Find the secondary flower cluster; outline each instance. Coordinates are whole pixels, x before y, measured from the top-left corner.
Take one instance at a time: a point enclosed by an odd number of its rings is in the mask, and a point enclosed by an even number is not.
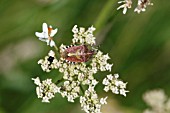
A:
[[[70,102],[74,102],[74,98],[75,100],[78,96],[79,98],[80,90],[80,82],[78,81],[65,81],[62,87],[62,89],[61,93],[62,97],[67,97],[67,100]]]
[[[48,54],[48,56],[46,56],[44,60],[42,59],[41,58],[38,62],[38,64],[41,64],[41,67],[43,71],[50,72],[52,68],[53,69],[58,67],[57,66],[58,61],[55,56],[55,52],[51,50],[50,50]]]
[[[60,87],[57,87],[54,83],[53,84],[51,79],[47,79],[43,81],[42,80],[42,84],[41,82],[39,78],[39,77],[35,78],[36,79],[33,78],[31,79],[35,81],[33,82],[37,85],[36,90],[36,91],[38,98],[42,98],[42,102],[46,102],[49,103],[49,99],[52,99],[54,97],[55,93],[60,93]]]
[[[94,86],[89,86],[88,90],[86,90],[84,96],[81,96],[80,99],[80,103],[83,110],[87,113],[101,113],[101,105],[107,104],[106,100],[107,98],[108,97],[103,98],[102,97],[99,101],[98,96],[95,90],[94,91]]]
[[[78,44],[76,43],[85,44],[94,45],[95,43],[95,39],[97,39],[93,36],[93,32],[95,31],[95,29],[92,25],[90,28],[89,27],[87,31],[84,29],[86,28],[80,27],[80,29],[77,28],[77,25],[75,25],[72,30],[73,34],[74,33],[73,37],[74,37],[72,40],[73,44]]]
[[[94,47],[96,38],[94,37],[93,32],[95,29],[93,26],[85,30],[86,29],[81,27],[77,29],[77,25],[75,25],[72,30],[73,34],[73,37],[72,42],[74,45],[67,46],[63,44],[59,47],[56,52],[50,50],[48,54],[44,59],[40,59],[37,63],[41,65],[42,70],[46,72],[50,72],[53,69],[58,69],[60,73],[64,74],[63,75],[62,78],[55,83],[52,83],[51,79],[43,80],[45,81],[40,82],[39,78],[33,79],[35,84],[38,85],[36,90],[38,98],[42,98],[42,102],[49,102],[50,99],[53,98],[55,93],[59,93],[62,97],[66,97],[69,102],[74,102],[75,98],[80,98],[80,102],[82,109],[83,110],[87,113],[101,113],[101,106],[108,103],[106,101],[107,97],[99,99],[97,94],[94,88],[98,83],[99,81],[95,79],[94,74],[95,74],[100,71],[106,71],[111,72],[111,71],[113,64],[107,63],[110,58],[108,54],[103,54],[103,52]],[[103,84],[110,89],[107,90],[112,90],[112,92],[116,94],[120,94],[126,96],[127,91],[125,90],[126,86],[127,83],[123,83],[123,81],[119,80],[118,81],[118,76],[111,77],[111,75],[107,75],[107,77],[103,79]],[[53,41],[53,39],[49,38],[47,40]],[[57,48],[56,44],[54,44],[55,46],[53,47]],[[44,22],[43,27],[46,25]],[[103,89],[106,91],[106,88]],[[105,82],[108,81],[109,83]]]
[[[170,98],[168,98],[164,91],[161,89],[156,89],[158,90],[154,90],[146,92],[143,96],[144,101],[148,104],[151,108],[146,109],[143,113],[170,113]]]
[[[149,1],[151,0],[138,0],[138,2],[137,6],[134,10],[134,12],[137,12],[138,13],[146,11],[146,7],[149,5],[153,5],[154,4]],[[126,14],[128,8],[131,8],[132,2],[132,0],[123,0],[125,1],[120,1],[117,3],[121,4],[123,4],[116,9],[118,10],[122,8],[123,8],[123,14]]]
[[[118,94],[126,96],[126,93],[130,91],[126,91],[125,88],[126,90],[126,85],[127,83],[122,82],[124,81],[118,80],[119,76],[118,74],[114,74],[114,77],[112,74],[108,74],[110,75],[107,75],[107,77],[103,79],[103,85],[105,85],[104,90],[104,91],[108,92],[110,90],[113,92],[111,93]]]

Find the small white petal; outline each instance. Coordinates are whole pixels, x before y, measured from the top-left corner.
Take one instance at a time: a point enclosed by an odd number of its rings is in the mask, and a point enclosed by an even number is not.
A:
[[[44,33],[35,32],[35,35],[40,38],[44,38]]]
[[[75,25],[72,30],[72,32],[76,34],[77,32],[78,34],[78,30],[77,25]]]
[[[125,89],[120,89],[120,94],[126,97],[126,93],[130,91],[123,90]]]
[[[118,10],[125,7],[124,4],[120,6],[116,9]]]
[[[119,78],[119,74],[114,74],[114,76],[117,80]]]
[[[97,82],[94,78],[94,80],[92,80],[92,85],[96,86],[98,84],[98,80]]]
[[[44,29],[42,29],[44,33],[48,33],[48,27],[46,23],[43,23],[42,28]]]
[[[50,34],[50,37],[52,37],[57,33],[58,29],[57,28],[53,30],[52,30]]]
[[[112,86],[111,88],[112,92],[112,93],[119,94],[119,91],[117,87]]]
[[[105,92],[108,92],[109,90],[109,86],[105,86],[104,89]]]
[[[97,30],[96,29],[96,27],[95,29],[92,25],[89,29],[88,27],[88,32],[93,33],[93,31]]]
[[[118,4],[123,3],[125,3],[125,1],[119,1]]]
[[[42,90],[41,91],[40,87],[36,87],[36,93],[38,97],[38,98],[42,98],[43,97]]]
[[[50,40],[46,40],[48,46],[49,44],[50,46]]]
[[[45,98],[44,96],[42,102],[50,103],[49,98],[45,96]]]
[[[105,66],[106,70],[112,71],[111,70],[111,69],[113,65],[114,64],[106,64],[106,68]]]
[[[52,47],[55,46],[55,43],[52,39],[50,42],[50,46]]]
[[[55,52],[51,50],[50,50],[48,54],[50,56],[54,57],[55,56]]]
[[[44,42],[45,42],[49,39],[47,38],[40,38],[38,39]]]
[[[141,10],[144,12],[147,10],[144,8]]]
[[[107,104],[107,103],[106,99],[109,97],[104,97],[106,98],[101,98],[100,101],[101,104]]]
[[[85,32],[85,28],[81,27],[80,28],[79,32],[81,33]]]
[[[126,14],[127,10],[127,8],[126,6],[123,10],[123,14]]]
[[[34,79],[34,83],[39,86],[41,85],[41,83],[39,77],[35,78],[32,78],[33,81]]]
[[[45,60],[41,59],[38,61],[38,64],[42,64],[44,61]]]
[[[110,83],[108,79],[104,78],[102,83],[105,85],[109,85],[109,83]]]
[[[107,78],[110,80],[114,79],[113,78],[113,76],[114,75],[111,74],[107,75]]]

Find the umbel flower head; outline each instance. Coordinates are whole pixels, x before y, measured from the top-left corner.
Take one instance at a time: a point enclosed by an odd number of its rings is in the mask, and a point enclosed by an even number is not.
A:
[[[84,96],[81,96],[80,98],[80,102],[82,109],[83,110],[87,113],[101,113],[101,106],[108,103],[106,101],[107,97],[99,99],[97,94],[95,90],[94,91],[94,86],[89,86],[88,90],[86,90]]]
[[[110,75],[107,75],[107,77],[103,79],[103,85],[105,85],[104,90],[104,91],[108,92],[110,90],[113,92],[111,93],[118,94],[126,96],[126,93],[130,91],[126,91],[125,88],[126,90],[126,85],[127,83],[122,82],[124,81],[118,80],[119,76],[118,74],[114,74],[114,77],[112,74],[108,74]]]
[[[48,43],[46,44],[51,46],[51,47],[55,46],[55,42],[53,40],[54,35],[57,33],[58,29],[57,28],[55,29],[52,28],[52,26],[47,27],[49,26],[45,23],[43,23],[42,28],[43,31],[41,33],[37,32],[35,32],[35,35],[40,38],[38,39],[40,40]]]
[[[54,83],[53,84],[51,79],[49,79],[42,81],[42,84],[41,82],[39,78],[39,77],[35,78],[32,78],[32,79],[37,86],[36,89],[36,91],[38,98],[42,98],[42,102],[46,102],[49,103],[49,99],[52,99],[54,97],[55,93],[59,93],[60,91],[60,87],[57,87]]]
[[[101,113],[101,109],[102,105],[107,104],[106,99],[107,101],[107,96],[99,99],[98,95],[95,90],[95,87],[100,81],[96,79],[94,75],[98,73],[100,71],[104,71],[111,72],[113,64],[109,63],[108,61],[110,58],[108,54],[104,54],[102,51],[95,47],[96,39],[92,33],[96,30],[93,26],[88,28],[86,31],[86,29],[82,27],[78,28],[76,24],[72,30],[73,34],[72,45],[67,46],[63,44],[61,44],[59,48],[56,52],[52,50],[50,50],[48,54],[44,59],[40,59],[37,63],[41,65],[42,70],[46,72],[50,72],[53,69],[57,69],[63,75],[62,78],[54,83],[50,82],[53,81],[50,79],[40,82],[39,78],[33,79],[35,84],[37,85],[37,90],[36,90],[38,98],[42,98],[42,102],[47,102],[54,97],[55,93],[59,93],[64,98],[68,98],[66,99],[70,102],[74,102],[76,98],[80,98],[80,102],[82,109],[83,110],[87,113]],[[106,76],[108,77],[103,80],[103,83],[107,88],[108,86],[108,90],[104,89],[106,91],[110,90],[114,93],[116,94],[120,94],[125,96],[128,91],[124,90],[126,89],[126,84],[128,83],[124,83],[120,80],[118,80],[118,77],[111,77],[108,75]],[[54,88],[58,90],[52,90],[50,89],[54,89],[50,87],[56,87]],[[57,48],[57,45],[55,45],[55,48]],[[109,83],[105,82],[108,81]],[[55,56],[57,55],[58,57]]]

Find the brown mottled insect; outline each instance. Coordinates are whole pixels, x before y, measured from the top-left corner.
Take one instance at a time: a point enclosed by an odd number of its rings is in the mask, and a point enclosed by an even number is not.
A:
[[[70,45],[72,46],[68,46],[65,50],[65,51],[61,53],[61,57],[65,59],[66,62],[71,63],[75,63],[86,62],[93,56],[94,52],[94,51],[93,49],[89,49],[87,45],[82,45],[76,46]]]

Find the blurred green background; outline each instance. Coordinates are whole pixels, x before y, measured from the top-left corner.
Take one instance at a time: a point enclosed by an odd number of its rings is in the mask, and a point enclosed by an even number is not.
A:
[[[95,32],[99,48],[105,53],[109,53],[111,58],[110,63],[114,62],[112,73],[119,73],[122,79],[128,82],[128,90],[131,92],[125,97],[108,93],[109,97],[108,104],[103,107],[103,113],[141,113],[147,107],[142,98],[143,93],[151,89],[160,88],[164,89],[167,94],[170,95],[170,16],[170,4],[168,0],[153,0],[154,6],[149,6],[145,13],[137,14],[133,11],[137,4],[137,0],[133,4],[133,8],[129,10],[126,15],[122,15],[122,10],[117,11],[116,8],[118,7],[117,0],[0,0],[0,113],[84,113],[81,109],[77,98],[76,103],[68,103],[65,97],[64,100],[60,95],[56,95],[55,99],[52,99],[51,104],[41,103],[41,99],[37,99],[35,91],[35,86],[31,80],[32,77],[38,76],[42,79],[49,78],[54,78],[59,76],[57,69],[49,73],[43,72],[37,62],[37,61],[45,56],[51,48],[46,46],[46,44],[38,40],[34,35],[36,31],[41,31],[42,22],[45,22],[59,29],[59,31],[55,37],[58,46],[63,43],[68,45],[71,43],[72,35],[71,29],[76,24],[79,26],[88,27],[92,25],[97,28]],[[100,84],[97,89],[101,97],[107,95],[102,90]],[[96,76],[99,79],[104,77],[105,73],[100,73]]]

